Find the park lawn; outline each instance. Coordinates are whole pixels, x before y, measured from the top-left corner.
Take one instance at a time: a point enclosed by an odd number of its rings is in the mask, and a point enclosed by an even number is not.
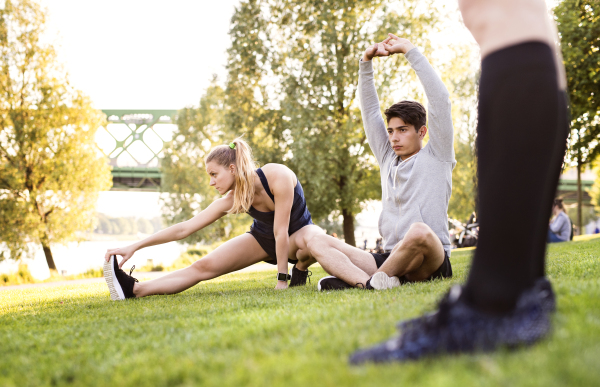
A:
[[[553,386],[599,386],[600,380],[600,239],[552,245],[548,255],[548,272],[558,297],[558,310],[554,318],[554,331],[550,338],[530,348],[489,354],[450,356],[405,364],[349,366],[346,359],[354,350],[376,343],[395,334],[395,322],[432,310],[436,301],[452,284],[466,280],[471,251],[454,253],[452,259],[455,276],[452,280],[407,285],[390,291],[374,292],[358,290],[322,293],[316,291],[316,281],[326,274],[320,269],[313,269],[312,285],[280,292],[273,290],[275,271],[232,274],[197,286],[178,295],[112,302],[104,283],[0,291],[0,386],[91,385],[129,386],[358,386],[465,386],[469,385],[504,386],[534,385]]]

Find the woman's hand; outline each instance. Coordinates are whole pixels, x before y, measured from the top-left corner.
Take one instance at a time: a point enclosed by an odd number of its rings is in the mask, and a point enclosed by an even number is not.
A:
[[[275,288],[276,290],[280,290],[287,289],[288,287],[288,282],[286,281],[277,281],[277,284]]]
[[[109,262],[111,256],[114,255],[119,255],[123,257],[122,261],[118,264],[120,269],[126,261],[130,259],[137,250],[135,246],[136,245],[130,245],[124,247],[113,249],[108,249],[105,255],[105,258],[106,262]]]

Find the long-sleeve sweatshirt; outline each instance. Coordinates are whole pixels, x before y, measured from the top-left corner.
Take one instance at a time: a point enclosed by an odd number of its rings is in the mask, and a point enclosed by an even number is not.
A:
[[[417,48],[412,48],[405,56],[416,73],[425,91],[428,101],[427,114],[429,141],[417,154],[403,161],[395,153],[388,140],[387,127],[382,116],[374,79],[372,61],[365,62],[361,61],[359,67],[359,96],[362,119],[369,144],[380,166],[382,190],[382,210],[379,220],[379,231],[384,240],[384,251],[391,251],[396,244],[402,240],[412,224],[418,222],[425,222],[439,238],[449,256],[451,247],[449,238],[447,212],[452,189],[452,171],[456,163],[453,144],[454,137],[449,94],[445,86],[428,61]]]
[[[552,232],[557,235],[558,238],[564,241],[568,241],[570,239],[571,229],[571,222],[568,216],[565,212],[561,211],[551,222],[549,227]]]

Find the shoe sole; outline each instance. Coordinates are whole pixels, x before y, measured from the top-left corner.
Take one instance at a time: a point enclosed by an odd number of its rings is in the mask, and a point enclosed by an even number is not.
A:
[[[386,273],[382,272],[376,272],[372,277],[370,281],[370,285],[377,290],[385,290],[394,288],[400,286],[400,282],[399,278],[395,276],[389,277]]]
[[[114,270],[114,265],[113,260],[116,259],[115,256],[111,256],[108,262],[105,261],[103,267],[104,277],[108,287],[112,300],[124,300],[125,298],[123,291],[115,275]]]
[[[334,276],[326,276],[328,277],[324,277],[319,280],[318,285],[318,291],[326,291],[321,288],[321,281],[331,278],[337,278]],[[329,290],[331,289],[326,289]]]

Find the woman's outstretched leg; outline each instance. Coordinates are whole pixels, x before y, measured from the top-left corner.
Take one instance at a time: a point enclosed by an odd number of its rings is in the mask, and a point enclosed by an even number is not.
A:
[[[252,235],[246,233],[230,240],[224,243],[205,257],[197,261],[187,268],[179,270],[162,277],[148,281],[135,283],[133,291],[136,297],[143,297],[151,295],[168,294],[172,294],[181,292],[201,282],[238,270],[242,269],[265,259],[267,255]]]

